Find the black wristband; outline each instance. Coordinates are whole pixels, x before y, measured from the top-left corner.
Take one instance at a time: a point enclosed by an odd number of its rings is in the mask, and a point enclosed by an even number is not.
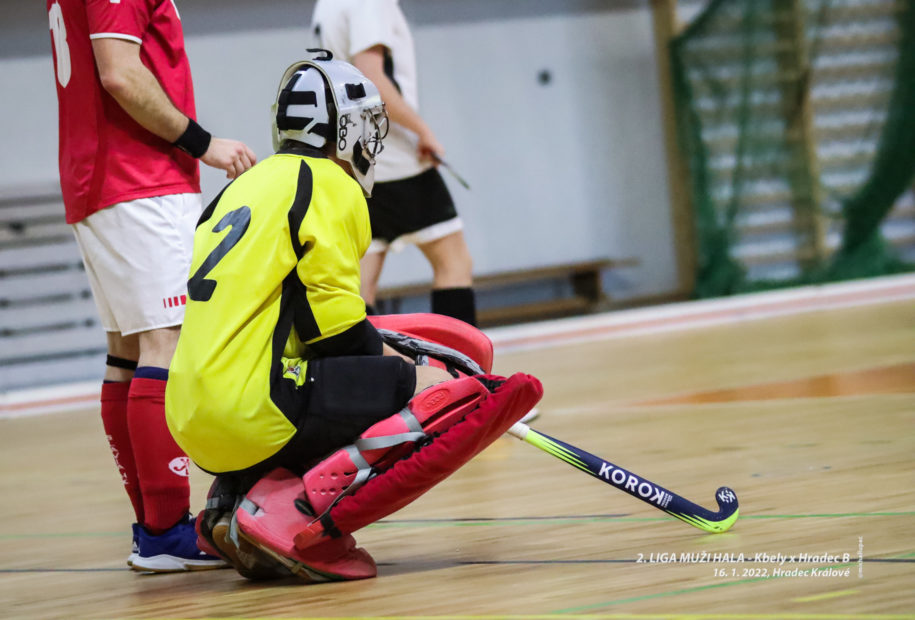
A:
[[[209,146],[211,139],[211,134],[205,130],[193,119],[189,118],[188,126],[184,132],[173,144],[175,146],[195,158],[199,158],[205,154]]]

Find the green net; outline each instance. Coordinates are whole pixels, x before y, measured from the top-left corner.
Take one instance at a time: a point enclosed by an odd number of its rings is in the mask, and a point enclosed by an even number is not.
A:
[[[904,257],[915,244],[911,188],[915,174],[915,0],[714,0],[672,44],[671,55],[680,145],[688,164],[697,253],[696,296],[707,297],[785,286],[872,276],[915,269]]]

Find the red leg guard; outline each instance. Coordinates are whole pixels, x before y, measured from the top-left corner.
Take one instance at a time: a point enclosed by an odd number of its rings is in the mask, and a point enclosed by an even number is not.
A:
[[[293,541],[296,534],[313,520],[295,508],[295,500],[304,498],[304,485],[301,478],[287,470],[280,468],[273,471],[258,482],[248,493],[236,512],[241,538],[266,552],[290,571],[308,582],[319,582],[364,579],[376,576],[377,570],[374,560],[364,549],[355,546],[355,539],[350,535],[324,540],[318,544],[303,551],[296,548]]]
[[[200,511],[195,520],[195,531],[197,535],[197,545],[199,549],[209,555],[216,557],[222,557],[226,559],[217,547],[210,543],[209,539],[204,535],[201,529],[201,526],[203,522],[205,511]]]
[[[340,449],[307,472],[304,477],[307,499],[316,515],[321,515],[347,490],[353,490],[367,480],[372,471],[385,469],[411,451],[417,442],[434,433],[440,432],[454,424],[479,406],[490,395],[485,386],[474,378],[463,378],[444,382],[422,392],[414,397],[403,411],[377,423],[365,431],[353,445]]]
[[[338,501],[329,511],[310,523],[294,536],[295,547],[301,550],[326,541],[328,537],[351,533],[392,513],[410,503],[451,474],[494,441],[536,404],[542,396],[542,386],[535,377],[518,373],[504,382],[477,408],[457,423],[444,430],[435,438]],[[502,380],[498,377],[487,376],[492,380]]]
[[[493,360],[493,347],[489,338],[478,329],[452,317],[429,313],[415,313],[396,315],[376,315],[367,317],[377,329],[386,329],[452,348],[469,357],[482,367],[485,373],[491,372]]]
[[[356,548],[352,535],[340,535],[320,541],[304,550],[295,548],[295,535],[310,526],[316,515],[322,515],[346,492],[352,492],[379,470],[384,470],[414,450],[417,443],[446,430],[473,412],[491,396],[486,386],[475,378],[464,378],[444,382],[425,390],[411,400],[403,411],[368,428],[354,444],[339,450],[310,470],[301,478],[284,469],[277,469],[257,482],[247,494],[235,513],[240,539],[263,550],[289,570],[309,581],[359,579],[374,576],[376,569],[370,556],[363,550]],[[296,508],[298,502],[309,514]],[[233,564],[243,573],[238,562],[233,560]]]

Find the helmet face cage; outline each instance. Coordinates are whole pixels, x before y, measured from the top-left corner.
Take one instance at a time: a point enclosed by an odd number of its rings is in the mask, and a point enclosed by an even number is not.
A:
[[[363,129],[362,144],[366,150],[366,154],[371,156],[372,161],[382,151],[384,147],[382,142],[387,135],[389,128],[389,121],[383,104],[379,107],[374,107],[370,109],[365,109],[362,111]]]
[[[273,114],[274,148],[278,149],[283,140],[292,139],[314,145],[312,137],[304,135],[302,131],[290,131],[277,128],[278,114],[286,114],[286,110],[280,109],[283,90],[292,77],[298,72],[309,67],[317,69],[324,78],[324,82],[333,98],[336,118],[331,120],[334,128],[334,155],[351,165],[354,176],[368,196],[374,183],[374,159],[383,149],[382,141],[387,134],[388,122],[383,103],[376,87],[353,66],[345,62],[329,59],[316,59],[296,63],[288,68],[281,81]],[[316,93],[319,103],[324,100],[325,92]]]

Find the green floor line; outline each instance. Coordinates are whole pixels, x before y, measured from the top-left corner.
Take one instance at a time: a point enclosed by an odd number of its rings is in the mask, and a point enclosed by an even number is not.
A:
[[[864,513],[817,513],[797,515],[747,515],[741,514],[740,520],[769,519],[785,519],[808,518],[838,518],[861,517],[898,516],[915,516],[915,511],[908,511],[904,512],[886,512]]]
[[[564,619],[573,620],[914,620],[915,614],[873,614],[869,613],[851,614],[783,613],[735,613],[727,614],[705,613],[612,613],[610,614],[580,614],[563,616]],[[501,614],[493,615],[384,616],[385,620],[555,620],[556,615],[536,614]],[[375,620],[378,616],[344,616],[345,620]],[[299,620],[341,620],[341,617],[316,617],[306,616]]]
[[[51,538],[79,538],[102,537],[118,537],[131,536],[130,531],[109,532],[63,532],[45,533],[23,534],[0,534],[0,541],[7,540]]]
[[[914,620],[915,614],[875,614],[865,613],[861,614],[771,613],[738,613],[726,614],[704,613],[613,613],[609,614],[579,614],[562,616],[568,620]],[[384,620],[556,620],[556,615],[540,614],[501,614],[497,615],[481,614],[479,615],[438,615],[384,616]],[[326,617],[300,616],[297,620],[376,620],[379,616],[345,616]]]
[[[507,525],[535,525],[539,524],[560,525],[587,523],[620,522],[672,522],[671,517],[633,517],[626,515],[596,516],[524,517],[457,519],[409,519],[380,521],[366,527],[375,529],[429,527],[471,527]],[[884,517],[915,517],[915,511],[901,512],[792,514],[778,515],[741,515],[739,521],[782,519],[808,519]],[[0,534],[0,541],[32,538],[118,536],[130,535],[126,530],[114,532],[67,532],[20,534]]]
[[[367,527],[380,528],[393,528],[423,526],[428,527],[455,526],[460,527],[471,526],[508,524],[515,525],[528,525],[540,523],[559,524],[591,522],[670,522],[672,518],[663,516],[653,517],[634,517],[627,515],[609,515],[605,516],[581,517],[574,516],[529,518],[521,517],[464,520],[456,519],[452,520],[438,519],[411,519],[380,521]],[[823,513],[772,515],[741,515],[739,521],[748,520],[779,519],[832,518],[884,517],[915,516],[915,510],[905,512],[847,513]]]

